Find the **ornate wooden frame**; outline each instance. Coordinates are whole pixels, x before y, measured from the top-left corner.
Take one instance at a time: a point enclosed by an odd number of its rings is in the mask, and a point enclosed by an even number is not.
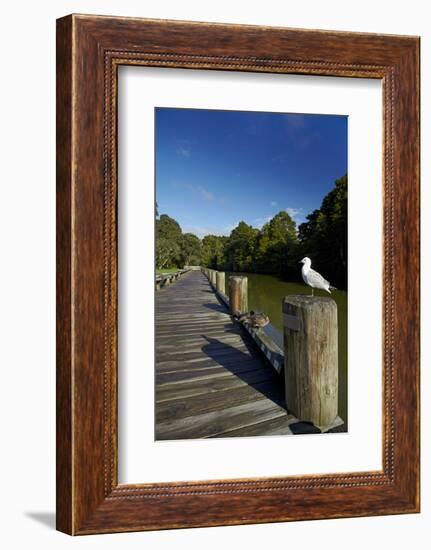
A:
[[[79,534],[312,519],[419,512],[419,38],[414,37],[123,18],[71,15],[57,21],[57,430],[57,529],[70,534]],[[384,110],[384,281],[383,326],[384,334],[382,471],[269,478],[130,485],[117,484],[117,361],[116,352],[117,315],[116,262],[116,107],[117,67],[123,64],[272,73],[286,73],[375,78],[382,79]]]

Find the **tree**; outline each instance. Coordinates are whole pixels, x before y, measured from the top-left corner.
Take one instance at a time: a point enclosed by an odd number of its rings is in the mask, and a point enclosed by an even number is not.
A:
[[[334,285],[340,288],[347,288],[347,206],[347,197],[348,185],[347,174],[341,178],[335,181],[335,187],[324,197],[320,209],[316,210],[306,217],[308,221],[299,226],[300,251],[303,256],[309,256],[317,270],[322,272]]]
[[[179,241],[182,235],[182,231],[180,226],[177,221],[165,214],[162,214],[158,220],[156,220],[156,236],[174,240]]]
[[[157,269],[166,269],[172,267],[176,265],[176,260],[180,253],[180,248],[176,242],[168,239],[164,237],[159,237],[156,241],[156,265]]]
[[[297,240],[296,223],[287,212],[281,211],[276,215],[267,223],[262,228],[258,242],[257,251],[257,267],[260,272],[277,274],[284,277],[291,277],[297,244]]]
[[[228,269],[234,271],[256,271],[255,260],[255,254],[257,243],[257,238],[259,234],[259,230],[241,221],[235,229],[231,233],[225,248],[226,262]]]
[[[212,235],[207,235],[202,240],[201,263],[209,268],[222,270],[226,268],[225,254],[225,250],[227,239],[228,237]]]
[[[187,233],[182,235],[181,244],[181,253],[182,265],[199,265],[201,261],[201,250],[202,246],[199,238],[193,234]]]
[[[166,214],[162,214],[156,221],[156,264],[159,269],[183,265],[203,265],[217,270],[268,273],[275,274],[287,280],[297,280],[301,277],[297,262],[304,256],[310,256],[314,267],[336,286],[343,288],[347,288],[347,175],[335,181],[335,187],[323,198],[320,208],[307,215],[307,221],[299,226],[298,231],[295,222],[286,211],[279,212],[259,230],[242,221],[232,231],[229,237],[213,235],[207,235],[200,241],[198,237],[190,233],[183,234],[180,225]]]
[[[156,267],[159,269],[163,269],[173,267],[177,267],[181,261],[180,254],[181,249],[180,247],[182,236],[181,226],[172,218],[165,214],[162,214],[159,219],[156,219]]]

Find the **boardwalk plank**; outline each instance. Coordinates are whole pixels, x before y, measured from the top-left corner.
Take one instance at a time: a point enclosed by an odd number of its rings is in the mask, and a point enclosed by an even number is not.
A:
[[[201,438],[220,436],[234,428],[244,427],[262,421],[267,420],[281,416],[286,416],[285,410],[271,402],[269,399],[262,398],[260,400],[225,409],[221,411],[219,410],[185,418],[156,424],[156,435],[157,439],[178,439]]]
[[[237,355],[232,354],[232,355],[224,358],[223,365],[213,359],[206,357],[198,357],[185,360],[169,360],[158,363],[157,374],[161,374],[169,372],[188,371],[199,369],[218,368],[223,367],[225,371],[233,373],[237,372],[237,369],[241,369],[243,364],[251,366],[255,365],[257,367],[261,369],[262,364],[260,359],[254,359],[252,362],[245,354]]]
[[[292,435],[293,431],[289,428],[291,423],[298,420],[292,415],[283,415],[272,419],[260,422],[243,427],[236,428],[223,433],[223,437],[245,437],[277,435]]]
[[[252,385],[254,386],[245,385],[241,387],[229,387],[213,393],[209,399],[207,394],[202,394],[196,395],[190,398],[182,398],[158,404],[157,409],[156,422],[162,422],[196,416],[208,412],[217,411],[221,414],[226,410],[234,406],[250,402],[266,399],[280,405],[279,393],[275,390],[271,380],[262,382]]]
[[[179,371],[163,373],[156,373],[156,385],[162,385],[180,383],[188,383],[192,381],[223,377],[229,375],[229,370],[225,368],[215,365],[214,368],[190,369],[186,371]],[[261,363],[257,361],[256,363],[244,362],[237,365],[233,365],[230,372],[231,376],[238,376],[243,372],[248,372],[252,370],[261,370]]]
[[[199,272],[191,272],[172,285],[164,288],[156,293],[156,439],[176,439],[210,437],[227,437],[281,433],[291,433],[288,427],[290,418],[284,407],[284,394],[282,384],[251,339],[241,326],[233,322],[225,305],[219,302],[205,277]]]
[[[252,385],[262,382],[272,380],[273,378],[272,374],[260,369],[243,372],[240,378],[229,373],[224,376],[213,379],[198,380],[190,382],[187,385],[169,384],[157,388],[156,401],[158,403],[178,399],[183,399],[198,395],[206,395],[210,393],[226,389],[233,389],[237,387]]]

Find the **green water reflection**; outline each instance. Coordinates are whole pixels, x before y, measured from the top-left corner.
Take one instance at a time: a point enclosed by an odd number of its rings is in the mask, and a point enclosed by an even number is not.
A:
[[[282,331],[282,311],[281,306],[283,297],[292,294],[310,294],[311,289],[302,284],[285,282],[272,275],[267,275],[244,273],[248,278],[249,309],[252,310],[265,312],[269,317],[272,324],[278,329]],[[338,308],[338,336],[339,358],[339,416],[344,419],[347,427],[347,374],[348,370],[347,361],[347,292],[337,290],[332,293],[331,297],[336,301]],[[315,295],[322,295],[329,296],[325,291],[314,290]],[[229,275],[240,275],[240,273],[226,273],[226,286],[227,288]]]

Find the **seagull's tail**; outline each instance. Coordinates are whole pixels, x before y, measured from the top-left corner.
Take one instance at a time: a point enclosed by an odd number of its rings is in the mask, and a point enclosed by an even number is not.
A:
[[[328,290],[331,294],[331,291],[336,290],[337,290],[337,288],[331,285],[329,285]]]

